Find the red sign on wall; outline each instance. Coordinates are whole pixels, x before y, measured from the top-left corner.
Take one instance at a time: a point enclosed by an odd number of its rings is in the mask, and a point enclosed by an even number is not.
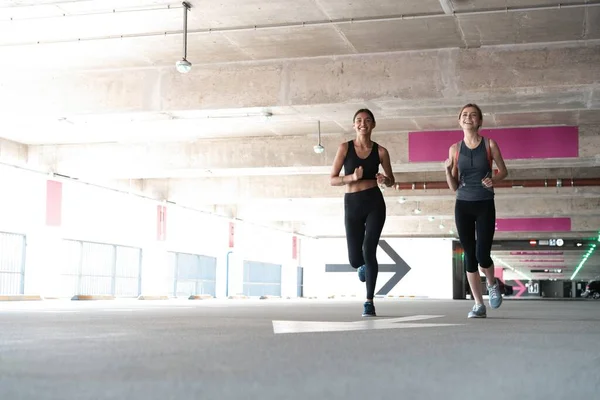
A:
[[[229,244],[229,248],[233,248],[234,246],[234,230],[235,226],[233,222],[229,222],[229,232],[228,236]]]
[[[157,240],[160,241],[165,241],[166,239],[166,227],[167,223],[166,216],[166,210],[167,210],[166,206],[162,205],[158,205],[157,208]]]
[[[292,259],[297,260],[298,258],[298,240],[297,236],[293,236],[292,239]]]
[[[46,205],[46,226],[61,226],[62,218],[62,183],[57,181],[49,180],[47,182]]]

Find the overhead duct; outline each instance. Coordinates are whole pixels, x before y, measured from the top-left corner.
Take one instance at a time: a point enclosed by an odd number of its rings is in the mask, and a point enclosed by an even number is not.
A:
[[[523,180],[504,180],[494,183],[494,188],[525,188],[556,187],[585,187],[600,186],[600,178],[558,178],[556,179],[535,179],[531,180],[527,179]],[[415,190],[438,189],[448,189],[448,185],[446,181],[432,181],[428,182],[396,182],[393,189],[400,190]]]

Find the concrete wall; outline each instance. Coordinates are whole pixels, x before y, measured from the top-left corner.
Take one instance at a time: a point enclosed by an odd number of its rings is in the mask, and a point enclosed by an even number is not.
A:
[[[286,232],[276,231],[251,224],[235,223],[235,235],[233,252],[230,258],[229,273],[229,295],[242,293],[243,273],[243,261],[256,261],[281,265],[282,287],[282,297],[296,297],[296,286],[297,282],[296,271],[299,261],[292,258],[292,234]]]
[[[52,255],[51,247],[52,235],[52,229],[44,227],[45,214],[46,176],[0,165],[0,186],[2,190],[0,197],[0,231],[26,235],[27,244],[25,257],[27,262],[25,270],[25,293],[40,293],[42,289],[42,284],[47,278],[47,272],[45,265],[47,258]]]
[[[452,241],[448,239],[400,238],[384,240],[412,269],[385,295],[392,296],[411,296],[448,299],[452,299]],[[302,253],[302,265],[304,269],[304,293],[306,297],[353,296],[364,298],[366,291],[365,284],[359,281],[356,272],[325,272],[326,264],[348,264],[348,257],[345,239],[317,239],[303,242]],[[391,272],[379,272],[376,293],[395,275]],[[389,255],[379,246],[377,256],[380,267],[393,262]]]
[[[180,252],[205,255],[217,258],[216,296],[223,297],[227,292],[227,253],[232,251],[229,261],[229,294],[242,293],[243,260],[273,263],[282,266],[282,297],[292,297],[296,295],[296,271],[299,261],[292,259],[292,237],[290,233],[269,229],[239,221],[235,225],[234,248],[229,247],[229,220],[167,203],[166,240],[157,240],[157,207],[162,203],[137,196],[68,180],[62,180],[62,221],[60,226],[46,226],[46,185],[48,176],[14,168],[1,167],[0,184],[4,192],[0,198],[0,231],[26,235],[25,294],[57,295],[59,278],[64,263],[61,252],[62,239],[70,239],[138,247],[142,249],[142,294],[155,295],[166,295],[172,286],[169,276],[167,252]]]

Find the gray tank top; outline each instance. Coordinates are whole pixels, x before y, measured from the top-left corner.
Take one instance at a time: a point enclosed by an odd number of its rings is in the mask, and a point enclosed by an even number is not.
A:
[[[493,188],[487,188],[483,186],[482,181],[486,176],[491,178],[492,174],[492,170],[488,156],[488,139],[483,137],[480,143],[475,149],[470,149],[464,144],[464,140],[458,143],[458,178],[459,176],[456,200],[473,201],[478,201],[494,199],[494,192]]]

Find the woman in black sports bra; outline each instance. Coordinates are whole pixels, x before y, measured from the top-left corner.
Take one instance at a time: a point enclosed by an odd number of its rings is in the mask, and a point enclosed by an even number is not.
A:
[[[358,271],[359,278],[362,282],[366,282],[366,300],[363,313],[364,317],[376,316],[373,300],[378,272],[378,263],[376,257],[377,248],[386,217],[386,208],[385,201],[378,185],[392,186],[395,182],[387,149],[379,145],[371,140],[371,134],[376,125],[373,113],[367,109],[360,109],[355,114],[353,119],[356,139],[340,144],[336,154],[331,174],[331,186],[338,186],[346,185],[346,192],[344,196],[345,224],[348,250],[350,265]],[[383,167],[384,174],[379,173],[379,164]],[[341,168],[344,167],[344,175],[340,176]]]

